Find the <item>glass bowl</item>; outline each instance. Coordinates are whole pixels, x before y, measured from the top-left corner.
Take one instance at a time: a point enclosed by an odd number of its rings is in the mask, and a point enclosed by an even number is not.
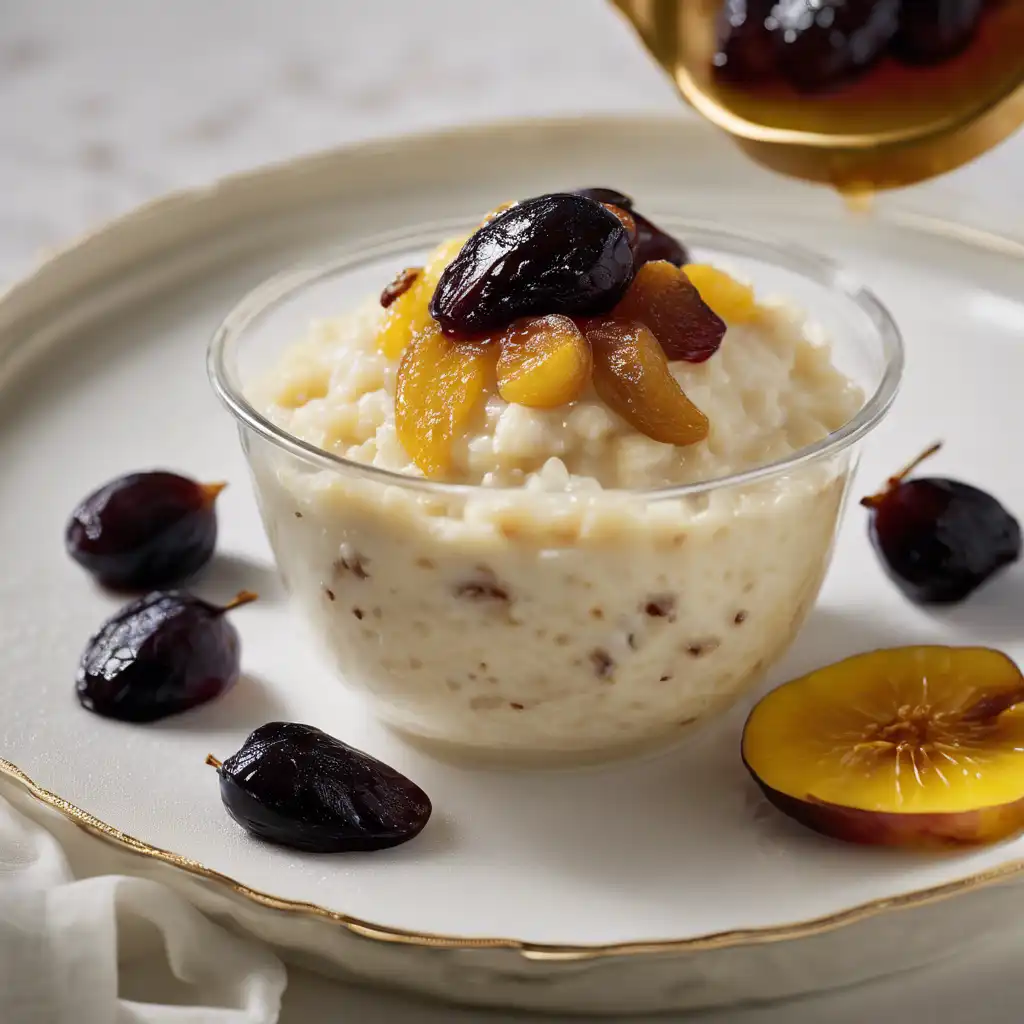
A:
[[[256,288],[231,312],[211,341],[208,364],[214,388],[236,419],[264,523],[282,578],[347,683],[363,693],[380,719],[412,738],[491,760],[538,764],[611,758],[672,744],[688,729],[727,708],[787,650],[814,602],[827,568],[860,442],[878,425],[895,397],[904,364],[899,332],[882,303],[832,261],[802,249],[667,216],[659,220],[690,245],[695,261],[715,263],[752,281],[760,297],[784,296],[829,337],[836,365],[864,390],[866,401],[854,417],[827,437],[781,460],[722,478],[657,490],[544,491],[442,483],[392,472],[319,449],[271,422],[251,400],[251,386],[275,365],[283,349],[305,336],[312,321],[346,313],[378,293],[400,268],[419,264],[434,244],[475,226],[467,222],[437,224],[363,241],[319,264],[288,270]]]

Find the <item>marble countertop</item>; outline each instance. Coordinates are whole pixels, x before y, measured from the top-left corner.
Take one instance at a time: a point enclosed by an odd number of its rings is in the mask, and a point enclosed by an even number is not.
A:
[[[674,90],[604,0],[431,1],[283,0],[0,0],[0,285],[27,271],[48,250],[162,192],[212,181],[232,171],[360,139],[496,118],[589,112],[678,112],[681,104]],[[993,1023],[1018,1019],[1024,981],[1009,963],[987,954],[977,961],[872,986],[857,995],[810,1000],[796,1007],[701,1018],[763,1024],[884,1019],[904,1006],[925,1019]],[[282,1018],[284,1023],[335,1020],[432,1022],[476,1019],[476,1014],[417,1007],[396,998],[345,992],[337,985],[296,972]],[[1021,212],[1024,135],[953,177],[962,190],[999,190]]]

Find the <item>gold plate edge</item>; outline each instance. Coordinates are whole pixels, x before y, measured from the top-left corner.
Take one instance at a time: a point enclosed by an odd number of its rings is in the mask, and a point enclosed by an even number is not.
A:
[[[510,938],[474,938],[414,932],[364,921],[314,904],[284,899],[251,888],[196,861],[147,844],[119,830],[36,784],[29,776],[8,760],[0,757],[0,775],[20,785],[35,800],[55,810],[83,830],[130,853],[151,858],[227,888],[251,902],[288,913],[327,919],[368,940],[437,949],[466,950],[499,948],[513,950],[528,960],[559,962],[583,961],[611,957],[701,952],[807,938],[853,924],[889,911],[917,908],[1010,879],[1024,873],[1024,860],[1018,860],[942,885],[864,903],[830,915],[788,925],[726,931],[687,939],[657,940],[586,946],[536,943]]]

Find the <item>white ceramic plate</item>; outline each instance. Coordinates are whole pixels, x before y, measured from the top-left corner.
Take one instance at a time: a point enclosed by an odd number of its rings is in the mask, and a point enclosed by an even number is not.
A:
[[[808,973],[807,937],[894,904],[913,904],[961,888],[1024,857],[1024,840],[954,856],[921,856],[848,847],[802,831],[764,805],[739,762],[738,732],[747,704],[668,757],[556,775],[470,771],[431,760],[377,726],[311,651],[275,577],[231,421],[212,396],[204,373],[204,347],[220,319],[249,286],[293,261],[392,227],[486,210],[505,198],[588,184],[607,184],[632,192],[645,210],[686,214],[805,242],[847,263],[889,305],[906,335],[910,369],[897,408],[864,452],[859,488],[870,489],[935,437],[949,441],[935,467],[992,489],[1011,507],[1024,512],[1024,484],[1014,440],[1024,432],[1024,245],[891,210],[876,219],[848,216],[832,195],[763,175],[702,126],[636,119],[519,125],[413,139],[318,157],[230,181],[219,189],[169,199],[101,232],[52,261],[0,303],[0,676],[4,687],[0,753],[37,783],[149,848],[165,849],[281,901],[324,909],[294,908],[296,920],[356,919],[355,932],[374,937],[358,956],[263,921],[266,935],[376,978],[395,974],[395,951],[442,946],[471,957],[472,967],[439,989],[454,997],[553,1008],[664,1008],[770,995],[847,982],[922,961],[949,948],[938,931],[897,946],[899,961],[878,939],[863,956],[820,939],[822,962]],[[62,530],[74,502],[101,482],[126,471],[160,465],[233,484],[220,500],[220,556],[194,589],[224,599],[245,585],[261,592],[262,601],[238,613],[247,678],[219,703],[155,726],[128,726],[89,716],[73,697],[73,676],[83,641],[118,602],[99,592],[63,554]],[[279,718],[312,722],[406,771],[434,797],[435,816],[417,841],[385,854],[330,857],[303,855],[256,843],[225,816],[205,754],[231,754],[253,727]],[[910,607],[885,580],[867,544],[862,509],[851,507],[821,600],[795,647],[770,683],[859,650],[910,642],[990,643],[1024,657],[1020,614],[1024,569],[1014,569],[960,610],[938,616]],[[739,952],[781,938],[803,960],[803,971],[780,975],[781,952],[734,978]],[[523,948],[551,974],[546,986],[508,984],[517,971],[487,947]],[[657,965],[715,950],[731,954],[698,969],[699,985],[658,978]],[[625,953],[650,974],[642,986],[612,981]],[[558,976],[583,963],[593,975],[586,989]],[[438,991],[438,983],[406,966],[403,983]]]

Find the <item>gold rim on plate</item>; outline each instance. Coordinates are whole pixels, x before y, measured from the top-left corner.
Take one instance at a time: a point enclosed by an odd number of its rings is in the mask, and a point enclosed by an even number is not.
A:
[[[793,924],[726,931],[685,939],[640,941],[586,946],[536,943],[512,938],[475,938],[415,932],[373,923],[310,903],[285,899],[257,890],[189,858],[147,844],[111,826],[37,784],[14,764],[0,757],[0,775],[18,783],[35,800],[55,810],[87,832],[112,845],[139,856],[148,857],[227,888],[251,902],[279,911],[332,921],[360,937],[372,941],[439,949],[465,950],[502,948],[513,950],[529,961],[568,962],[624,956],[708,951],[807,938],[868,919],[885,912],[917,908],[998,883],[1024,873],[1024,860],[1018,860],[948,883],[896,896],[869,901],[836,913]]]

